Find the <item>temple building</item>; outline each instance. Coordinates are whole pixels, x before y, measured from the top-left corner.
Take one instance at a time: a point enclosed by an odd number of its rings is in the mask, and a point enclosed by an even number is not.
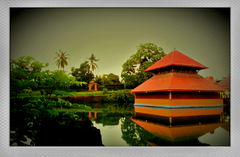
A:
[[[131,91],[131,92],[136,94],[135,101],[135,112],[137,118],[146,117],[151,118],[162,122],[163,123],[172,125],[186,123],[186,122],[193,123],[216,122],[222,121],[221,120],[223,109],[223,100],[222,95],[225,89],[218,85],[213,79],[213,77],[205,78],[199,75],[198,72],[202,69],[207,69],[207,67],[179,52],[175,50],[170,53],[145,70],[145,72],[151,72],[154,76],[143,83]]]

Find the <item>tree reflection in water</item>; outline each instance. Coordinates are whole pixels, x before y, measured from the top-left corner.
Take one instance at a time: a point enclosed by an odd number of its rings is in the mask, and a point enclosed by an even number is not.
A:
[[[141,127],[135,123],[129,118],[126,118],[122,119],[121,132],[122,130],[122,138],[126,141],[129,146],[148,146],[147,139],[152,139],[153,137],[153,135],[149,133]]]
[[[101,123],[103,126],[108,125],[119,125],[119,119],[124,115],[117,113],[98,113],[98,115],[97,119],[95,119],[96,124],[97,124]]]

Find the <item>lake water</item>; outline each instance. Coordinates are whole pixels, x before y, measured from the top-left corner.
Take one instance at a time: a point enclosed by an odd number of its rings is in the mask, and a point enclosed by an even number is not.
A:
[[[164,125],[155,121],[153,122],[148,119],[139,119],[135,117],[135,114],[133,104],[87,104],[92,107],[96,112],[77,112],[80,118],[75,121],[65,121],[63,126],[50,121],[46,122],[45,121],[43,126],[37,130],[39,135],[36,141],[36,146],[230,146],[230,112],[229,108],[225,108],[223,122],[199,124],[184,125],[172,126]],[[29,138],[24,144],[30,144]]]

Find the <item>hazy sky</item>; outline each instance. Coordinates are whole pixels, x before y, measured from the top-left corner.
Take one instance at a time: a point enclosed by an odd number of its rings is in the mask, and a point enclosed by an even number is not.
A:
[[[137,46],[141,43],[151,42],[164,49],[167,54],[174,50],[174,46],[180,52],[210,68],[202,70],[198,73],[204,77],[211,76],[219,79],[230,75],[230,9],[225,9],[169,8],[87,8],[83,8],[53,9],[49,8],[43,9],[11,9],[10,30],[10,59],[16,59],[24,55],[26,56],[30,55],[40,62],[47,62],[51,65],[46,69],[55,70],[59,68],[54,64],[55,52],[59,50],[67,51],[70,55],[69,65],[64,69],[69,72],[71,67],[78,67],[93,53],[101,61],[97,62],[99,68],[93,72],[99,75],[113,73],[121,76],[122,64],[133,54],[137,52]]]

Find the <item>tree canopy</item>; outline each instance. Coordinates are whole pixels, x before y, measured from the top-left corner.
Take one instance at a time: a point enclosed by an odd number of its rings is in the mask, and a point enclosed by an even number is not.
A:
[[[36,61],[33,57],[29,56],[25,57],[26,56],[21,56],[17,61],[13,60],[11,60],[10,76],[11,86],[10,85],[11,91],[11,95],[17,97],[19,96],[19,93],[26,92],[26,91],[30,92],[35,90],[36,92],[37,90],[41,91],[41,94],[45,94],[48,97],[50,97],[54,90],[70,88],[68,87],[73,84],[78,86],[80,85],[85,84],[87,83],[83,81],[82,82],[76,81],[74,77],[71,77],[66,74],[62,71],[60,70],[50,71],[48,70],[42,71],[42,68],[45,68],[50,64],[46,63],[42,63],[38,61]]]
[[[12,60],[10,61],[11,69],[11,75],[13,75],[12,77],[19,79],[24,78],[26,78],[25,79],[29,77],[28,75],[31,74],[39,73],[43,70],[41,69],[48,67],[49,63],[48,62],[44,63],[42,63],[38,61],[36,61],[33,57],[29,56],[23,56],[19,58],[17,59],[19,60]]]
[[[107,75],[103,75],[105,78],[105,84],[113,85],[120,84],[119,77],[119,76],[112,73],[111,73]]]
[[[148,42],[148,43],[143,44],[139,44],[139,46],[137,46],[137,52],[130,57],[122,66],[123,69],[122,70],[121,76],[125,85],[126,88],[134,88],[153,76],[151,73],[145,72],[143,71],[145,70],[159,60],[166,55],[161,47],[159,47],[153,43]]]
[[[86,62],[81,63],[79,68],[76,68],[72,67],[71,70],[71,75],[78,81],[84,81],[88,83],[94,78],[94,76],[91,70],[90,71],[90,66],[88,61],[84,61]]]
[[[117,85],[121,84],[120,79],[119,81],[119,76],[112,73],[108,74],[100,75],[96,75],[96,76],[93,81],[96,83],[98,83],[100,85]]]

